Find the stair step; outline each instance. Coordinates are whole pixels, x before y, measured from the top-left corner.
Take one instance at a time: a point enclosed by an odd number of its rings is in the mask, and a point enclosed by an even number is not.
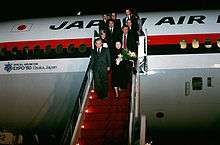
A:
[[[80,145],[102,145],[103,141],[103,139],[96,138],[94,139],[95,138],[91,139],[85,138],[80,138],[78,142]]]
[[[114,137],[110,138],[101,138],[103,139],[94,138],[90,139],[92,138],[80,138],[79,143],[81,145],[125,145],[124,140],[123,142],[122,138],[116,137],[118,138],[113,138]]]
[[[112,113],[110,114],[112,115],[107,114],[109,113],[86,113],[85,116],[85,120],[84,120],[85,122],[90,121],[103,121],[108,120],[106,119],[118,121],[119,119],[119,121],[122,120],[127,121],[129,116],[128,115],[127,113],[122,113],[114,112]],[[108,116],[112,116],[110,117]]]
[[[98,114],[103,113],[101,114],[106,114],[106,113],[110,115],[112,114],[110,113],[119,113],[117,114],[123,113],[127,113],[129,112],[129,108],[126,106],[90,106],[86,108],[89,112],[87,114],[93,113]]]
[[[103,99],[93,99],[88,101],[88,106],[100,106],[113,105],[111,106],[120,105],[126,105],[126,106],[128,105],[130,101],[129,102],[129,98],[119,98],[119,100],[113,99],[107,99],[109,98],[105,99],[101,100]]]
[[[125,128],[123,127],[127,125],[123,122],[125,121],[115,121],[107,120],[105,121],[93,121],[85,122],[83,123],[84,127],[82,130],[85,129],[119,129],[123,128]]]
[[[114,137],[114,138],[118,137],[122,138],[124,135],[124,129],[110,129],[106,130],[100,129],[85,129],[87,130],[82,130],[81,135],[85,138],[104,138],[102,137],[109,138]]]
[[[111,86],[111,82],[109,82],[110,84],[109,91],[108,93],[109,97],[102,99],[97,98],[97,96],[95,92],[90,92],[88,96],[92,96],[92,99],[89,99],[87,104],[86,109],[89,112],[85,113],[85,114],[83,122],[84,128],[81,128],[81,136],[79,139],[79,144],[82,145],[125,145],[127,141],[128,127],[129,114],[130,110],[129,111],[130,99],[130,88],[120,91],[120,96],[119,100],[117,100],[113,97],[114,95],[114,90]],[[109,77],[111,77],[111,74],[109,74]]]

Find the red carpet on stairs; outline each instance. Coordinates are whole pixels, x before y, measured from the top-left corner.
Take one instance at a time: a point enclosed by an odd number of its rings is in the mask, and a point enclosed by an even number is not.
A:
[[[127,144],[128,136],[127,138],[128,132],[129,120],[130,90],[131,90],[129,85],[128,89],[120,91],[120,99],[118,100],[114,98],[114,91],[111,85],[111,71],[109,74],[109,97],[105,99],[101,100],[96,97],[95,92],[90,92],[88,96],[92,96],[92,99],[90,98],[87,105],[86,110],[85,117],[83,123],[84,128],[81,128],[81,137],[79,138],[78,145],[125,145]]]

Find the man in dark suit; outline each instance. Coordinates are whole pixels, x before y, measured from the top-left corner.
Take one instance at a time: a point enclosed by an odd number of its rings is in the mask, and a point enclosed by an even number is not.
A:
[[[127,20],[127,25],[129,29],[129,32],[127,33],[131,33],[135,38],[138,45],[139,42],[139,39],[138,30],[136,29],[135,28],[133,25],[132,21],[130,20],[131,19]]]
[[[126,25],[125,24],[122,28],[122,32],[123,32],[121,36],[122,48],[123,48],[136,53],[137,56],[138,53],[138,44],[135,34],[131,31],[129,31],[129,27]],[[132,77],[132,70],[136,70],[132,67],[137,65],[135,61],[134,64],[130,61],[124,61],[126,62],[126,66],[125,66],[124,70],[126,70],[127,74],[127,78],[128,82],[131,81]],[[127,87],[122,87],[125,88]],[[123,86],[125,86],[124,84]]]
[[[95,41],[95,49],[92,50],[91,55],[91,65],[93,73],[94,82],[95,88],[96,94],[97,92],[97,97],[101,99],[108,97],[108,72],[110,69],[111,62],[110,61],[110,56],[109,49],[102,46],[103,45],[102,40],[101,38],[97,38]]]
[[[107,38],[109,43],[109,47],[114,47],[114,45],[117,39],[118,40],[119,39],[121,31],[121,28],[117,27],[115,27],[115,21],[113,19],[109,19],[108,22],[108,27],[106,33],[107,31]]]
[[[123,25],[127,25],[127,21],[130,20],[132,21],[134,29],[137,30],[138,30],[139,25],[138,27],[138,21],[136,17],[132,12],[132,10],[128,8],[128,9],[125,10],[125,12],[126,16],[124,17],[122,21],[123,23]]]
[[[111,19],[114,20],[114,24],[116,28],[121,29],[121,20],[117,18],[117,13],[116,12],[112,12],[111,15]]]
[[[138,49],[138,41],[134,33],[131,32],[133,31],[129,31],[129,27],[126,25],[125,24],[122,28],[122,32],[123,32],[121,36],[122,47],[136,53],[137,55]]]
[[[111,62],[112,66],[114,62],[114,50],[115,42],[120,39],[121,29],[122,28],[115,27],[115,21],[113,19],[109,19],[108,22],[108,28],[106,32],[107,36],[108,47],[110,52]]]
[[[107,30],[108,26],[107,22],[108,18],[108,15],[107,14],[103,14],[102,16],[102,20],[100,20],[99,25],[99,32],[102,30]]]

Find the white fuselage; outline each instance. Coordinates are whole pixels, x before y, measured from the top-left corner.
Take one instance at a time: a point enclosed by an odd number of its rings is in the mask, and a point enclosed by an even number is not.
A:
[[[202,46],[204,45],[206,38],[210,38],[214,45],[220,37],[220,10],[213,10],[209,11],[192,11],[170,12],[156,12],[140,13],[139,15],[142,21],[142,29],[147,40],[146,44],[149,51],[147,58],[147,69],[145,74],[140,74],[140,93],[141,113],[146,115],[150,130],[177,129],[220,129],[220,99],[218,95],[220,89],[219,85],[220,81],[219,69],[220,65],[220,55],[216,52],[203,53],[199,52],[181,53],[179,46],[180,40],[186,40],[188,45],[191,45],[193,39],[198,39]],[[98,30],[98,24],[101,19],[101,15],[89,15],[87,16],[63,17],[35,19],[20,20],[0,23],[0,47],[6,47],[9,51],[15,46],[21,50],[25,45],[33,46],[39,44],[42,48],[51,43],[53,48],[59,43],[67,47],[68,43],[73,42],[78,48],[81,43],[84,43],[91,48],[95,29]],[[1,62],[0,79],[3,78],[6,83],[0,86],[1,93],[0,97],[0,107],[4,106],[1,110],[8,109],[7,113],[0,111],[0,117],[9,116],[4,120],[0,119],[0,124],[10,124],[15,118],[19,123],[16,127],[24,127],[21,125],[27,118],[30,120],[36,116],[28,117],[30,113],[20,113],[27,107],[28,110],[34,109],[37,105],[32,105],[31,98],[40,97],[34,92],[29,92],[28,98],[23,97],[22,101],[23,105],[16,105],[16,102],[11,102],[14,98],[19,97],[15,95],[18,90],[16,90],[18,83],[13,88],[14,96],[4,91],[5,87],[10,87],[15,80],[12,80],[11,75],[3,69],[6,62]],[[176,49],[169,54],[164,54],[154,53],[154,49],[167,49],[169,52],[169,46]],[[39,103],[38,108],[42,107],[43,103],[39,99],[34,99]],[[198,86],[203,88],[198,90],[193,90],[193,85]],[[23,81],[18,84],[23,85],[25,83],[32,86],[30,82]],[[118,18],[122,19],[125,15],[119,13]],[[18,117],[15,116],[14,110],[20,112]],[[18,74],[14,77],[19,81],[22,79],[17,76],[22,75]],[[156,115],[158,112],[163,113],[161,118]],[[24,91],[27,89],[20,87],[20,91]],[[6,104],[10,102],[10,106],[2,105],[1,104]],[[39,88],[35,82],[33,87]],[[40,78],[36,78],[30,81],[36,81]],[[27,72],[23,71],[23,78]],[[64,78],[60,75],[59,79]],[[150,53],[151,49],[153,53]],[[13,108],[11,111],[9,108]]]

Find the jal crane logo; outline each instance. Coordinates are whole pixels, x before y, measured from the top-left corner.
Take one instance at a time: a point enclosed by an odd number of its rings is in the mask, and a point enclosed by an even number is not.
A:
[[[13,28],[12,26],[11,32],[21,32],[30,31],[32,27],[33,24],[27,23],[29,24],[26,23],[24,24],[17,24],[13,25]]]

